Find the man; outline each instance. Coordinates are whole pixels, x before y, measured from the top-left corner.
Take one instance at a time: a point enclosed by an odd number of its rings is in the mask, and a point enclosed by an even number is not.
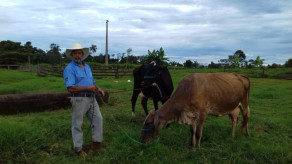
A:
[[[92,127],[92,143],[91,148],[94,150],[100,150],[105,151],[105,149],[101,144],[103,137],[103,122],[101,113],[99,107],[96,100],[94,96],[96,91],[100,92],[104,96],[105,94],[103,90],[97,86],[93,77],[92,72],[89,66],[83,61],[88,57],[89,53],[89,48],[82,48],[80,44],[75,43],[71,49],[66,49],[66,56],[70,59],[72,59],[72,62],[68,64],[64,70],[63,76],[64,80],[66,86],[68,91],[72,94],[71,100],[72,106],[72,133],[73,143],[74,149],[76,153],[82,156],[87,156],[87,154],[82,147],[83,141],[83,133],[81,129],[84,115],[86,115]]]

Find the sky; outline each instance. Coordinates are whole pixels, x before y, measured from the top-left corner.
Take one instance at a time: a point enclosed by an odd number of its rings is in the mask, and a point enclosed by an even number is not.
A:
[[[97,46],[97,52],[93,55],[105,54],[106,38],[106,20],[109,20],[108,27],[108,54],[115,54],[114,58],[118,57],[118,54],[126,53],[128,48],[132,49],[131,54],[135,56],[147,55],[148,51],[157,50],[162,47],[170,61],[183,63],[187,60],[195,61],[204,64],[228,58],[228,55],[232,55],[238,50],[242,50],[246,55],[247,60],[254,59],[258,56],[263,59],[265,64],[283,64],[292,57],[292,0],[142,0],[60,0],[56,1],[44,0],[0,0],[0,41],[9,40],[23,44],[30,41],[34,47],[47,51],[52,43],[58,44],[62,52],[67,48],[71,48],[74,43],[79,43],[84,47],[89,47],[93,44]]]

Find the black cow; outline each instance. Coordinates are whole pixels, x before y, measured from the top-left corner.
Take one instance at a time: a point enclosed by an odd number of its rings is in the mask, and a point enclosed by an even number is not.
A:
[[[144,109],[146,116],[148,115],[147,104],[148,97],[153,99],[154,106],[156,111],[158,108],[158,101],[162,101],[162,104],[168,100],[173,90],[173,86],[172,79],[168,70],[167,67],[160,66],[155,64],[156,63],[152,63],[150,64],[145,64],[133,70],[134,81],[134,85],[133,94],[131,99],[132,105],[132,115],[135,116],[135,106],[137,98],[140,92],[142,92],[144,96],[141,103]]]

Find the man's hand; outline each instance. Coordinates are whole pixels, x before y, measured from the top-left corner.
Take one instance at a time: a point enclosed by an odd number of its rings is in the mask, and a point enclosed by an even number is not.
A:
[[[93,85],[90,86],[89,87],[88,85],[87,90],[91,92],[95,92],[96,91],[96,87]]]
[[[102,89],[98,88],[98,90],[102,95],[104,98],[105,94],[105,93]]]
[[[95,88],[95,92],[96,91],[102,94],[103,98],[105,96],[105,92],[94,83]]]

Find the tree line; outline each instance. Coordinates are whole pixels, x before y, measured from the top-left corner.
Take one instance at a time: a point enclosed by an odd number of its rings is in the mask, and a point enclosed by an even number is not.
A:
[[[209,65],[208,63],[208,68],[221,68],[223,67],[228,68],[243,67],[248,68],[259,67],[263,67],[264,59],[261,59],[258,55],[255,59],[251,59],[247,60],[246,58],[246,54],[241,50],[237,50],[233,55],[228,55],[228,58],[219,60],[218,63],[214,63],[213,60]],[[184,64],[185,68],[186,67],[192,68],[190,67],[197,68],[204,67],[206,66],[202,65],[196,61],[186,60],[186,61]],[[270,68],[288,67],[292,67],[292,58],[287,60],[284,65],[274,63],[270,65],[266,66]]]
[[[21,42],[14,42],[9,40],[5,41],[0,41],[0,64],[5,65],[11,65],[18,64],[16,65],[27,64],[37,64],[42,63],[52,65],[57,65],[70,62],[70,60],[66,58],[65,52],[61,54],[61,50],[58,44],[52,43],[49,50],[45,51],[36,47],[33,47],[31,42],[29,41],[22,45],[21,46]],[[157,64],[164,65],[181,66],[191,68],[193,68],[206,67],[196,61],[187,60],[182,64],[174,61],[170,61],[165,56],[163,48],[156,50],[152,51],[148,50],[148,54],[143,56],[134,56],[132,53],[132,49],[128,48],[126,52],[114,54],[109,54],[109,63],[114,64],[140,64],[149,63],[152,61],[156,61]],[[217,64],[212,61],[212,62],[207,66],[211,68],[228,67],[257,67],[262,66],[264,59],[260,59],[259,55],[256,59],[251,59],[247,60],[245,53],[241,50],[237,50],[233,55],[229,55],[228,58],[219,60]],[[101,63],[105,63],[105,55],[101,53],[98,55],[93,55],[97,50],[97,46],[93,44],[89,47],[90,53],[89,57],[84,61],[90,62]],[[292,67],[292,59],[289,59],[283,66],[288,67]],[[269,66],[273,68],[279,67],[283,67],[280,65],[275,63]]]
[[[50,50],[45,51],[36,47],[33,47],[31,42],[29,41],[22,45],[21,46],[21,42],[15,42],[9,40],[5,41],[0,41],[0,64],[4,65],[25,64],[34,64],[43,63],[53,65],[57,65],[66,62],[70,62],[70,60],[66,58],[65,52],[61,53],[60,45],[54,43],[50,44]],[[156,60],[155,57],[160,57],[159,54],[163,52],[163,56],[159,62],[163,63],[165,60],[164,56],[164,52],[162,48],[158,51],[154,50],[153,52],[147,52],[150,54],[143,56],[135,56],[131,54],[132,50],[130,47],[126,52],[122,53],[108,55],[109,63],[116,64],[114,63],[119,63],[123,64],[127,63],[134,64],[140,64],[148,62],[148,60]],[[98,55],[93,55],[97,50],[97,46],[93,44],[89,47],[90,54],[85,61],[90,62],[101,63],[105,63],[105,55],[101,53]]]

